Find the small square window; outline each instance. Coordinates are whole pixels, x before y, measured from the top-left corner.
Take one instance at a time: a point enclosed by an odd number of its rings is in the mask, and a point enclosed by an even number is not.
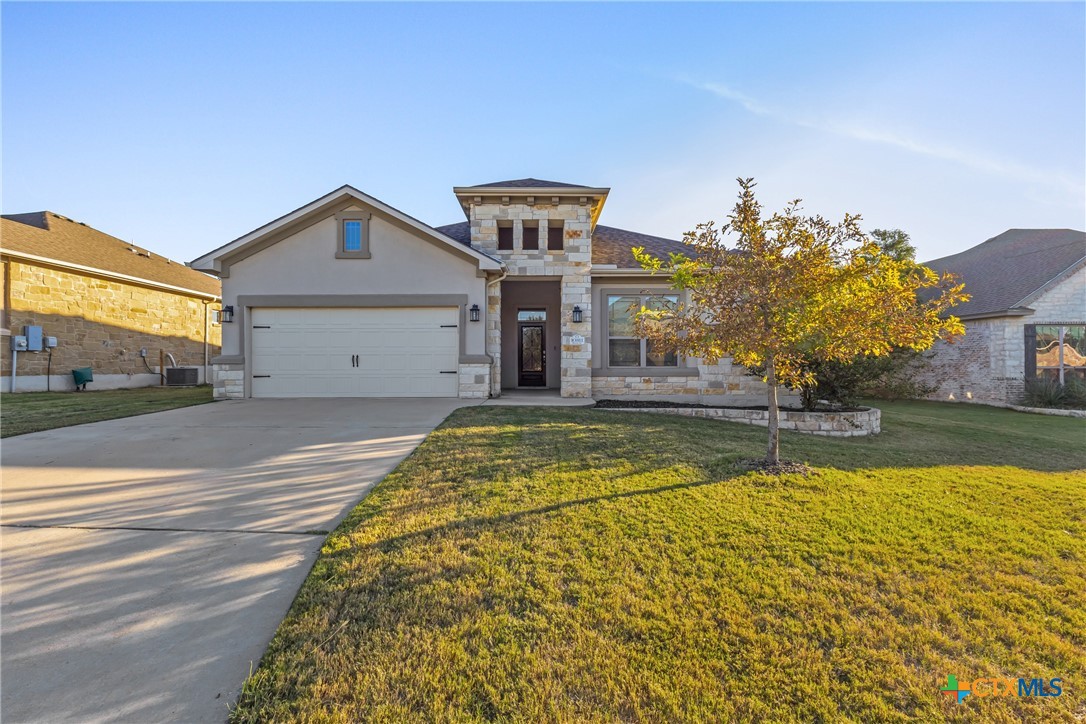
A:
[[[532,251],[539,249],[539,229],[538,224],[530,224],[526,222],[523,229],[522,249]]]
[[[548,226],[547,243],[548,250],[553,251],[560,251],[564,249],[564,231],[562,222],[558,221],[551,221]],[[556,227],[554,224],[558,224]]]
[[[509,251],[513,250],[513,229],[511,225],[500,225],[498,228],[498,250]]]

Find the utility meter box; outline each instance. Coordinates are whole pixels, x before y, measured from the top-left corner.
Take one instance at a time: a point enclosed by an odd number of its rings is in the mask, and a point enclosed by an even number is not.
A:
[[[47,349],[52,349],[58,347],[57,337],[53,336],[45,336],[44,339],[44,347]]]
[[[23,335],[12,335],[10,339],[11,350],[16,351],[27,351],[28,347],[27,337]]]
[[[32,352],[40,352],[43,348],[43,327],[36,325],[28,325],[24,327],[24,334],[27,340],[27,345],[26,350]]]

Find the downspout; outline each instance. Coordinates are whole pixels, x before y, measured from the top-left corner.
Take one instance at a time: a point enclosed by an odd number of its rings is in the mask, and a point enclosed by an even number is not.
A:
[[[10,392],[15,394],[16,388],[17,350],[13,348],[12,351],[12,364],[11,377]]]

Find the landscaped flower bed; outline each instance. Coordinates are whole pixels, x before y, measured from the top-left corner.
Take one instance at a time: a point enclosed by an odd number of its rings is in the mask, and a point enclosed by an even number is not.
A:
[[[863,436],[877,434],[881,431],[881,411],[876,408],[854,408],[849,410],[831,411],[808,411],[796,409],[783,409],[779,411],[781,429],[816,435],[839,437]],[[755,408],[709,407],[701,405],[674,403],[659,403],[655,405],[647,400],[629,404],[623,401],[601,400],[595,409],[630,412],[646,412],[723,420],[761,426],[768,426],[769,414],[767,408]]]

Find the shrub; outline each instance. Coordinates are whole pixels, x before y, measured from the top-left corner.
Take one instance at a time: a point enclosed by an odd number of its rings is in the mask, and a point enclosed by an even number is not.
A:
[[[1078,380],[1068,380],[1063,386],[1057,380],[1046,377],[1026,381],[1024,389],[1023,404],[1027,406],[1051,408],[1086,408],[1086,384]]]

